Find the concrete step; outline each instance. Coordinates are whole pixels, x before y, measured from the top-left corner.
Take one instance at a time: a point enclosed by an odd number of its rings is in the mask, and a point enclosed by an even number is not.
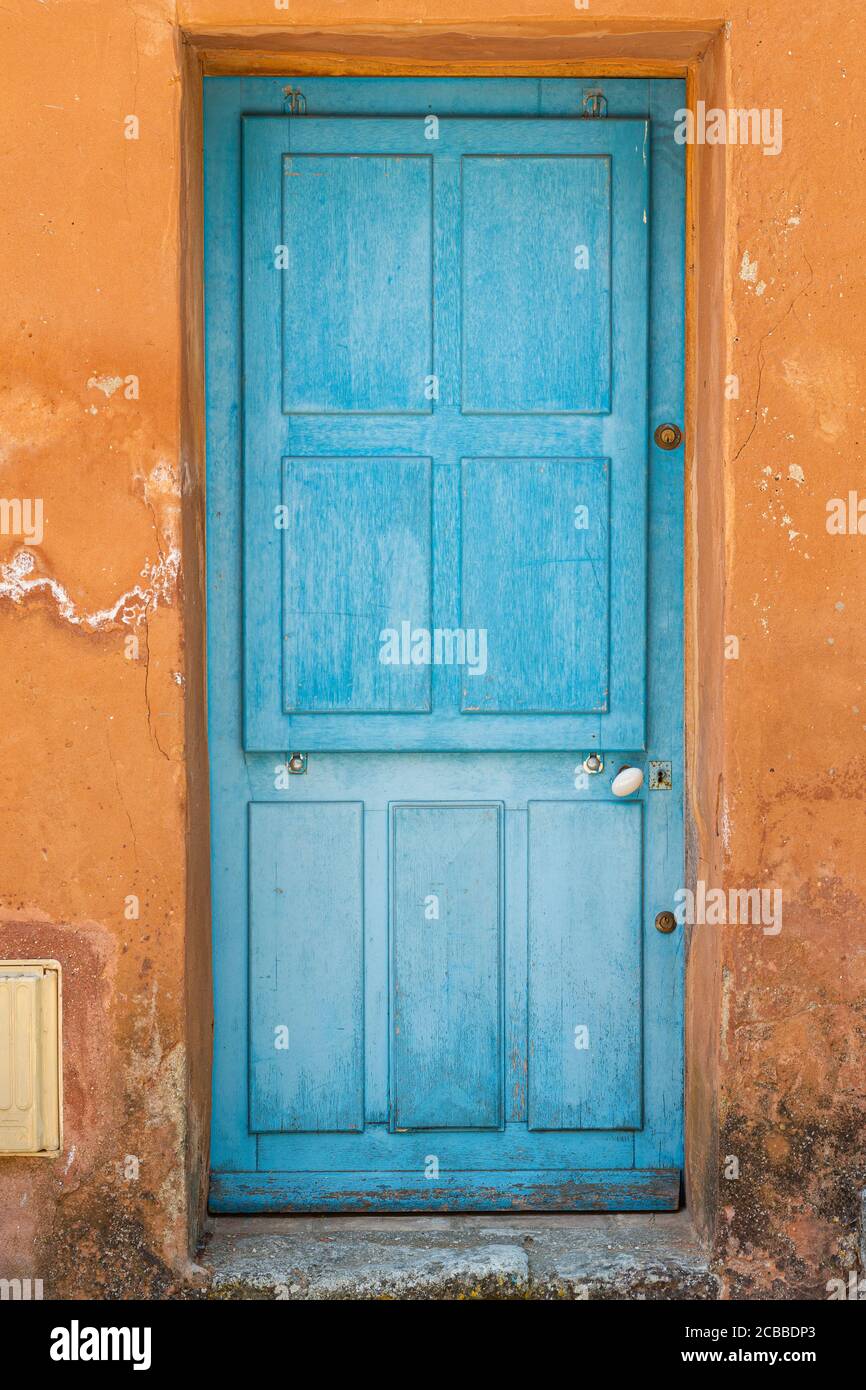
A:
[[[374,1299],[444,1300],[449,1299],[717,1299],[719,1286],[686,1212],[655,1214],[491,1215],[344,1217],[221,1217],[210,1220],[205,1248],[199,1258],[207,1273],[210,1298],[305,1300]]]

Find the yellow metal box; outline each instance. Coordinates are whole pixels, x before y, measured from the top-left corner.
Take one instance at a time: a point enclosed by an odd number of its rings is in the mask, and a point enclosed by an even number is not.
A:
[[[0,961],[0,1154],[27,1154],[50,1156],[58,1154],[62,1143],[61,998],[61,970],[58,961]]]

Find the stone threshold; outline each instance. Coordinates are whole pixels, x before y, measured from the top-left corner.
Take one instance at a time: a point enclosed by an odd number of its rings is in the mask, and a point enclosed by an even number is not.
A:
[[[206,1297],[221,1299],[346,1300],[578,1299],[583,1300],[711,1300],[719,1297],[718,1283],[685,1210],[676,1213],[362,1216],[210,1217],[200,1263],[206,1275]]]

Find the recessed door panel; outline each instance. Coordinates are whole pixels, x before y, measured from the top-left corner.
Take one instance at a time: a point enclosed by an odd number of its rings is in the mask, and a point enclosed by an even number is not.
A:
[[[604,413],[609,409],[611,244],[610,161],[607,155],[548,157],[466,157],[463,162],[463,410],[469,412],[542,413],[560,412]]]
[[[298,805],[254,804],[250,807],[249,844],[250,985],[250,1127],[253,1132],[360,1130],[364,1125],[363,908],[362,807],[355,802]]]
[[[287,459],[284,464],[283,597],[284,708],[288,712],[418,712],[430,709],[431,665],[414,660],[413,632],[429,630],[432,594],[431,468],[430,459],[369,458]]]
[[[468,667],[462,686],[463,713],[599,713],[607,710],[609,697],[609,529],[608,464],[606,459],[469,459],[463,461],[461,503],[461,625],[472,635],[483,659]]]
[[[560,801],[529,804],[528,879],[529,1037],[528,1122],[531,1129],[639,1129],[642,1117],[642,804],[583,804]]]
[[[425,806],[395,806],[392,811],[392,879],[393,891],[391,964],[392,1072],[392,1116],[395,1129],[486,1129],[500,1126],[502,1114],[502,971],[501,808],[493,806],[451,805]]]
[[[432,161],[422,156],[409,159],[385,156],[286,154],[282,164],[283,184],[282,213],[283,361],[282,384],[284,412],[394,413],[430,411],[424,383],[432,370],[432,248],[431,225]]]

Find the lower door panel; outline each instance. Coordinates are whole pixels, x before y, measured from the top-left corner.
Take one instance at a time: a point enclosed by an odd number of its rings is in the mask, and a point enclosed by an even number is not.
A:
[[[678,1204],[680,1181],[674,1138],[657,1121],[660,1088],[645,1072],[661,1041],[646,995],[647,953],[662,945],[647,909],[665,888],[655,882],[661,868],[646,851],[647,792],[625,802],[611,797],[608,775],[588,779],[566,754],[310,754],[305,775],[276,778],[273,759],[249,757],[252,798],[248,807],[248,1126],[255,1145],[255,1168],[214,1173],[210,1204],[215,1211],[304,1210],[670,1209]]]

